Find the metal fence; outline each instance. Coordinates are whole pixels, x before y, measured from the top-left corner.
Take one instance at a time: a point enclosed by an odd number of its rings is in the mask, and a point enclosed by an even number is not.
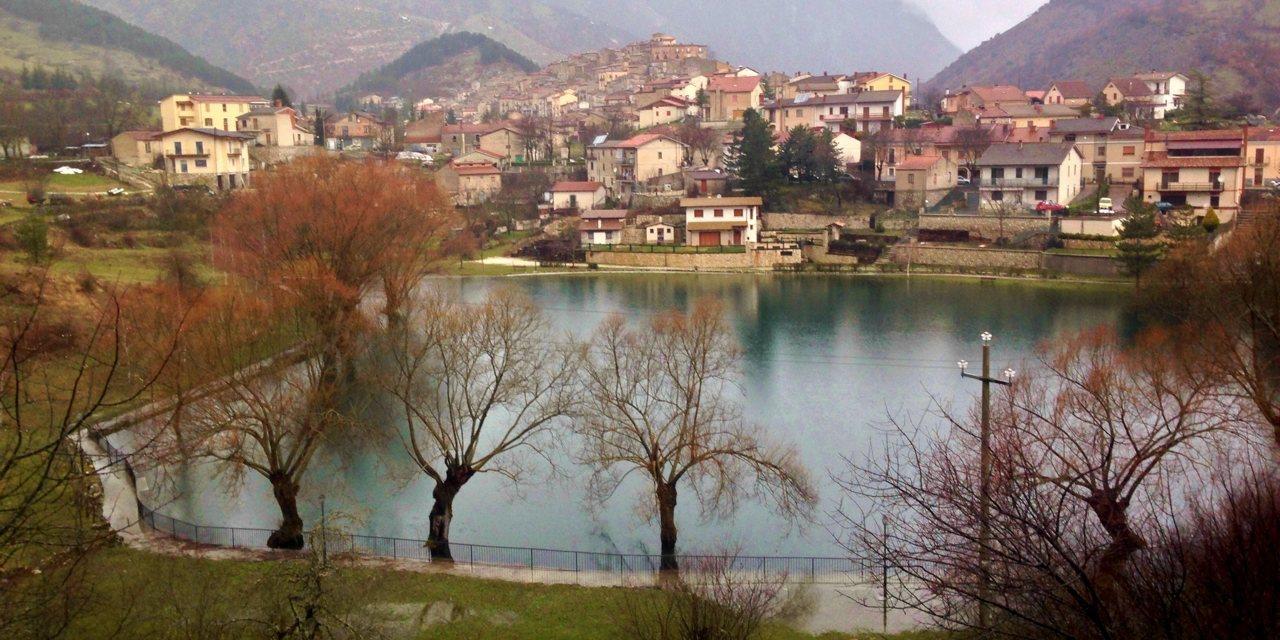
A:
[[[655,554],[628,554],[540,548],[451,543],[450,548],[455,565],[479,568],[549,572],[570,575],[577,581],[580,576],[589,575],[615,583],[622,583],[657,574],[662,556]],[[718,570],[801,583],[839,583],[871,577],[881,571],[880,564],[847,557],[710,555],[684,554],[677,558],[682,567],[714,567]],[[236,549],[265,549],[273,529],[202,525],[183,521],[146,506],[139,500],[138,505],[141,522],[155,532],[198,544]],[[308,531],[305,538],[315,545],[323,544],[327,553],[396,560],[433,561],[425,540],[357,534],[321,528]],[[127,456],[101,437],[99,441],[112,465],[119,464],[132,476]]]

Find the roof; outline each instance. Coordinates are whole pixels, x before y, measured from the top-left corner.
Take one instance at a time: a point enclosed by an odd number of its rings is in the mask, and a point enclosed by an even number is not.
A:
[[[763,199],[759,197],[712,197],[708,198],[682,198],[679,205],[684,208],[697,207],[715,207],[752,206],[763,206]]]
[[[630,216],[630,211],[625,209],[599,209],[582,212],[579,217],[584,220],[593,219],[618,220],[623,220]]]
[[[491,132],[497,128],[494,123],[461,123],[452,125],[445,125],[442,129],[442,134],[479,134]]]
[[[1167,71],[1153,71],[1151,72],[1135,74],[1134,77],[1143,80],[1150,80],[1154,81],[1163,80],[1167,80],[1177,76],[1182,76],[1183,74],[1177,72]]]
[[[249,133],[225,131],[220,129],[199,127],[186,127],[165,132],[158,135],[157,138],[162,138],[184,132],[193,132],[213,137],[222,138],[244,140],[252,140],[257,139],[255,135]]]
[[[621,231],[625,226],[625,222],[620,219],[609,219],[592,218],[579,220],[578,227],[579,231]]]
[[[813,84],[817,83],[826,84],[833,84],[849,79],[844,75],[823,75],[809,76],[792,80],[789,83],[798,85],[803,84]]]
[[[1005,104],[1000,108],[1008,115],[1015,118],[1026,117],[1053,117],[1074,118],[1079,116],[1079,111],[1073,107],[1063,104],[1034,105],[1030,104]]]
[[[717,76],[709,79],[707,91],[718,91],[730,93],[746,93],[754,91],[760,86],[761,78],[757,76],[740,77],[728,76]]]
[[[684,171],[686,177],[693,180],[727,180],[731,177],[729,174],[720,170],[710,169],[693,169]]]
[[[970,93],[985,102],[1025,102],[1027,98],[1023,90],[1016,86],[1012,85],[992,85],[988,86],[974,86],[967,89]]]
[[[988,166],[1035,165],[1059,165],[1076,149],[1072,143],[998,143],[990,146],[977,161],[977,165]]]
[[[647,103],[639,108],[646,109],[660,105],[664,105],[682,108],[695,104],[681,98],[673,96],[664,96]]]
[[[591,181],[562,181],[554,184],[550,191],[554,193],[587,193],[594,192],[603,187],[602,183]]]
[[[500,175],[501,171],[494,165],[490,164],[467,164],[463,165],[456,165],[452,166],[453,170],[460,176],[493,175]]]
[[[1151,139],[1155,141],[1171,142],[1176,141],[1204,140],[1241,141],[1245,137],[1242,129],[1222,129],[1220,130],[1169,131],[1152,132]]]
[[[132,130],[122,132],[116,136],[126,136],[137,141],[155,140],[161,136],[163,132],[157,131]]]
[[[878,91],[863,91],[854,95],[854,103],[860,103],[893,102],[903,97],[903,92],[899,90],[880,90]]]
[[[939,156],[931,155],[911,155],[896,165],[896,170],[900,171],[921,170],[926,170],[931,168],[943,159]]]
[[[1052,131],[1056,133],[1077,134],[1098,134],[1109,133],[1115,130],[1119,123],[1119,119],[1115,117],[1106,117],[1104,118],[1081,118],[1056,120],[1052,125]]]
[[[1244,159],[1237,156],[1218,157],[1194,156],[1171,157],[1163,153],[1158,153],[1144,161],[1141,165],[1144,168],[1208,168],[1239,167],[1244,165]]]
[[[1086,82],[1078,80],[1066,80],[1053,82],[1050,86],[1050,89],[1057,87],[1058,92],[1062,95],[1064,99],[1091,99],[1094,95],[1089,86]]]
[[[607,140],[594,146],[608,148],[637,148],[661,139],[665,139],[679,144],[683,144],[667,135],[650,133],[648,134],[640,134],[626,140],[614,141]]]
[[[1121,94],[1127,97],[1148,97],[1153,95],[1150,89],[1143,80],[1136,77],[1118,77],[1109,79],[1109,84],[1114,85]]]
[[[247,102],[269,102],[264,98],[257,96],[229,95],[197,94],[189,94],[189,99],[193,101],[204,102],[216,102],[227,103],[236,102],[240,103]]]

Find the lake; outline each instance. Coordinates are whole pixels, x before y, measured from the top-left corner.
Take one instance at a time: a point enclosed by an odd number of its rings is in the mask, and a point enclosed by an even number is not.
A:
[[[761,507],[746,502],[732,518],[702,522],[693,494],[683,493],[678,511],[681,551],[719,551],[731,546],[755,555],[840,555],[827,517],[841,499],[829,476],[844,471],[843,456],[860,458],[878,446],[889,417],[923,416],[935,399],[965,408],[978,397],[978,383],[960,378],[956,361],[980,362],[980,333],[994,333],[993,370],[1028,369],[1037,343],[1087,328],[1107,324],[1128,335],[1138,324],[1127,306],[1130,292],[1122,287],[1020,281],[823,275],[741,274],[590,274],[495,279],[457,278],[434,281],[468,300],[478,300],[496,283],[520,287],[542,307],[557,330],[583,337],[614,312],[640,321],[661,310],[687,307],[700,296],[714,296],[725,302],[744,350],[742,381],[744,414],[772,437],[795,444],[813,474],[821,499],[817,522],[793,528]],[[600,551],[657,552],[657,526],[636,516],[636,501],[648,487],[636,478],[598,514],[584,507],[583,472],[569,465],[558,478],[545,473],[516,488],[498,477],[478,476],[458,496],[451,539],[455,542]],[[357,533],[425,539],[432,483],[407,468],[395,442],[381,455],[369,452],[325,457],[308,473],[301,498],[309,527],[319,515],[319,495],[325,495],[328,513]],[[212,478],[208,467],[198,466],[174,473],[176,489],[143,498],[169,514],[198,524],[271,528],[279,517],[266,483],[253,476],[237,487]],[[156,494],[163,483],[154,479],[147,483]]]

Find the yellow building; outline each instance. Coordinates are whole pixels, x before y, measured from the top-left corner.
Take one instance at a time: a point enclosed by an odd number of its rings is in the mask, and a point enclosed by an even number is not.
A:
[[[889,73],[877,73],[875,74],[868,74],[864,77],[859,77],[855,82],[855,86],[863,91],[902,91],[904,95],[904,104],[910,108],[912,83],[904,77]]]
[[[1272,184],[1280,178],[1280,129],[1274,128],[1249,130],[1246,156],[1249,167],[1246,179],[1246,187],[1252,189],[1265,188],[1270,189]]]
[[[1246,135],[1241,129],[1209,131],[1148,132],[1145,140],[1146,157],[1142,165],[1143,196],[1147,203],[1167,202],[1175,207],[1190,207],[1198,217],[1213,208],[1223,223],[1232,220],[1238,212],[1246,175]]]
[[[608,141],[587,148],[588,180],[603,184],[610,195],[621,198],[637,191],[644,191],[665,177],[681,174],[681,166],[685,153],[686,145],[671,137],[658,134],[641,134],[626,140]]]
[[[256,106],[267,107],[270,103],[261,97],[251,96],[224,96],[201,94],[174,94],[160,101],[162,128],[166,132],[188,127],[218,129],[224,131],[236,131],[238,118]]]
[[[219,190],[240,188],[249,185],[250,167],[249,148],[255,136],[248,133],[232,132],[211,128],[180,128],[157,135],[157,140],[164,158],[165,168],[172,182],[179,184],[204,184]]]

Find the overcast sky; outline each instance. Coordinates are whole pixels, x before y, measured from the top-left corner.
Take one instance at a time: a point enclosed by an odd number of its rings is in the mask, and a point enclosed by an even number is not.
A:
[[[1047,0],[906,0],[910,4],[915,5],[931,16],[943,34],[964,50],[971,49],[991,37],[1015,25],[1042,5]]]

